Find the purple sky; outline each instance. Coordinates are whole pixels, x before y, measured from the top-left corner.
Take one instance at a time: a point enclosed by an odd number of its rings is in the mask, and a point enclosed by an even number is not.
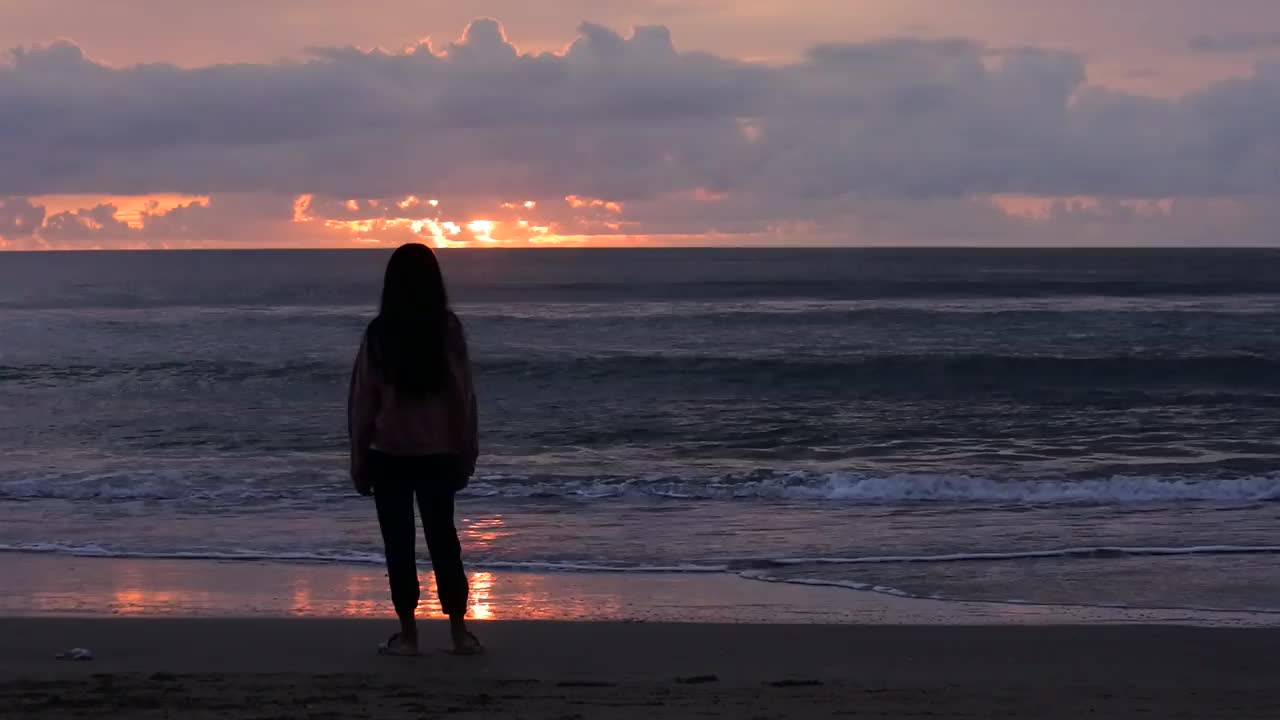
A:
[[[0,71],[0,249],[231,246],[355,246],[423,239],[441,244],[656,244],[1275,245],[1280,237],[1280,1],[1248,0],[593,0],[460,2],[297,0],[0,0],[0,43],[15,49]]]

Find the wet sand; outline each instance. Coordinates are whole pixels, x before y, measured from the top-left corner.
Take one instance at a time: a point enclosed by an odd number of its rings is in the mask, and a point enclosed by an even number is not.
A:
[[[370,649],[392,628],[379,620],[226,619],[0,619],[0,718],[383,718],[465,716],[492,718],[812,717],[1067,718],[1280,718],[1280,630],[1146,626],[1008,626],[996,627],[509,622],[477,623],[489,650],[483,657],[458,658],[433,648],[420,659],[379,658]],[[88,647],[98,656],[90,662],[57,662],[53,651],[76,645]],[[445,627],[435,622],[424,625],[424,640],[444,643]]]
[[[1030,624],[1071,625],[1124,624],[1185,624],[1228,627],[1280,626],[1280,614],[1109,608],[924,600],[840,588],[763,582],[723,573],[540,573],[471,571],[471,615],[478,620],[634,621],[774,624],[981,625]],[[13,553],[0,556],[0,616],[159,617],[181,618],[220,617],[392,618],[385,572],[381,567],[232,561],[107,558]],[[424,572],[423,616],[436,612],[431,575]]]

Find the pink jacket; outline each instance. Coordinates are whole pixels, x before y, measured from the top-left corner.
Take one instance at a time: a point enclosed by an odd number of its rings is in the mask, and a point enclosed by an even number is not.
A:
[[[348,416],[353,462],[358,462],[367,450],[372,449],[393,455],[408,456],[444,454],[459,454],[473,461],[478,454],[478,416],[469,358],[461,322],[453,315],[449,327],[450,380],[442,392],[418,398],[406,396],[391,386],[371,361],[367,334],[362,340],[352,373],[348,404]]]

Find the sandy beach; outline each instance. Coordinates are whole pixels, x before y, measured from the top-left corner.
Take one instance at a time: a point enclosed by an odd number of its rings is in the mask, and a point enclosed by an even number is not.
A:
[[[1280,630],[1264,616],[933,602],[838,589],[765,584],[728,576],[502,574],[489,579],[476,629],[489,649],[482,658],[457,658],[442,652],[447,635],[438,620],[425,620],[426,655],[413,661],[378,657],[373,648],[393,629],[378,568],[10,555],[6,559],[0,601],[0,718],[389,718],[464,715],[489,718],[783,717],[1096,718],[1280,718],[1280,690],[1273,661],[1280,653]],[[54,660],[57,651],[87,647],[96,657],[84,663]]]
[[[11,718],[216,718],[378,718],[463,716],[505,718],[778,717],[1101,718],[1276,718],[1280,712],[1274,660],[1280,649],[1280,631],[1165,627],[896,627],[520,622],[483,624],[489,653],[479,658],[458,658],[436,651],[414,660],[379,658],[370,651],[387,629],[386,622],[363,620],[0,619],[0,717]],[[99,656],[92,662],[54,661],[51,649],[76,644],[90,646]],[[430,625],[426,637],[443,638],[443,627]]]

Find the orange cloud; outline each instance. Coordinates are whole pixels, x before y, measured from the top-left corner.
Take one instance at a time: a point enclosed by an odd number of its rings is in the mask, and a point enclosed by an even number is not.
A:
[[[576,209],[591,208],[601,208],[609,212],[619,214],[623,211],[622,204],[618,202],[608,201],[599,198],[587,197],[575,195],[569,195],[565,197],[565,202],[571,207]]]
[[[176,208],[194,203],[208,206],[209,200],[208,195],[188,195],[167,193],[136,196],[104,195],[79,195],[75,194],[34,196],[28,201],[46,208],[47,215],[56,215],[106,205],[112,206],[115,210],[114,219],[136,229],[142,227],[148,215],[160,215]]]

